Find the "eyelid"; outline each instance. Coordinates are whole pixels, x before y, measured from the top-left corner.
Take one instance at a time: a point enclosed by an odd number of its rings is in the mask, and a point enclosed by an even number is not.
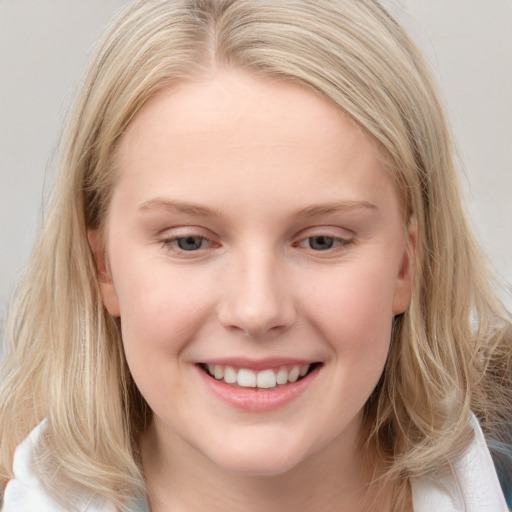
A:
[[[207,250],[220,247],[222,244],[214,239],[217,237],[204,233],[210,231],[198,226],[178,226],[178,227],[167,229],[158,237],[158,241],[166,251],[179,257],[186,258],[192,258],[202,256]],[[350,230],[336,226],[314,226],[303,230],[297,235],[296,240],[292,245],[295,247],[300,247],[318,255],[325,253],[325,256],[342,250],[355,241],[355,233]],[[323,250],[316,250],[310,247],[304,246],[308,239],[315,237],[321,237],[332,238],[336,243],[334,247]],[[184,249],[180,249],[174,242],[188,237],[198,238],[208,243],[207,247],[202,247],[188,251]]]
[[[301,246],[302,243],[312,238],[317,238],[321,237],[330,238],[337,242],[342,246],[345,246],[350,244],[354,242],[353,238],[345,238],[337,236],[326,234],[319,234],[317,235],[310,235],[306,237],[300,239],[296,244],[297,246]],[[331,251],[334,249],[326,249],[325,252]],[[313,251],[316,252],[323,252],[321,251]]]
[[[335,226],[326,225],[324,226],[315,226],[309,227],[301,231],[296,237],[296,239],[304,239],[316,236],[323,236],[346,240],[353,240],[357,234],[355,232],[346,228]]]
[[[325,256],[329,256],[346,248],[355,242],[355,234],[353,231],[333,226],[315,226],[304,230],[298,235],[296,241],[293,245],[304,249],[320,257]],[[317,250],[303,245],[310,239],[318,237],[324,237],[333,239],[337,243],[331,248],[323,250]]]
[[[198,238],[208,242],[208,246],[192,250],[186,250],[179,248],[175,242],[181,239],[187,238],[187,236],[175,236],[162,239],[160,242],[165,251],[175,257],[186,259],[198,258],[205,255],[205,251],[219,247],[219,244],[204,236],[198,235],[188,235],[189,237]]]
[[[216,242],[213,236],[205,233],[206,229],[196,226],[182,226],[166,230],[158,237],[158,241],[166,251],[168,251],[174,255],[185,258],[190,257],[197,257],[203,254],[205,250],[212,248],[219,247],[220,243]],[[196,250],[187,251],[179,248],[174,244],[178,240],[188,238],[188,237],[199,238],[204,241],[208,242],[208,247],[202,247]]]

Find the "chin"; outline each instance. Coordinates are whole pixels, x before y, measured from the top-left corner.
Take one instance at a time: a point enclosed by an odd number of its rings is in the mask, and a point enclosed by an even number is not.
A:
[[[288,473],[297,466],[297,462],[292,460],[270,460],[263,461],[245,460],[239,461],[231,461],[228,463],[223,465],[223,469],[231,474],[248,477],[273,477],[282,475]]]
[[[305,454],[289,447],[286,451],[283,446],[268,444],[265,446],[253,446],[255,447],[242,446],[238,449],[233,446],[222,454],[217,453],[209,455],[210,460],[217,466],[227,472],[235,475],[255,477],[270,477],[282,475],[301,465],[306,458]]]

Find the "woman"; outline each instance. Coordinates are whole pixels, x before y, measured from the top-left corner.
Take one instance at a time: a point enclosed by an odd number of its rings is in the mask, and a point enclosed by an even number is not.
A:
[[[451,141],[430,75],[411,40],[376,1],[158,1],[135,2],[114,24],[89,71],[69,123],[50,213],[35,249],[31,267],[12,307],[10,336],[12,349],[5,363],[0,414],[2,472],[6,479],[5,510],[27,508],[30,498],[54,511],[59,506],[105,510],[148,507],[151,511],[219,509],[253,510],[504,510],[505,504],[482,432],[493,451],[497,467],[510,467],[511,319],[491,290],[492,277],[464,219],[453,162]],[[15,449],[35,426],[30,441],[20,445],[12,464]]]

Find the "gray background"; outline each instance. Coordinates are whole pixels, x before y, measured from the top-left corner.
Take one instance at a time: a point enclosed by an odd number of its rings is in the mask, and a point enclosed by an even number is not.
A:
[[[63,119],[96,41],[114,13],[125,4],[126,0],[0,0],[0,325],[9,295],[18,280],[34,239],[40,217],[43,194],[51,184],[55,163],[54,153]],[[508,283],[512,283],[512,32],[512,0],[383,0],[404,22],[425,52],[441,85],[462,157],[466,164],[466,176],[463,184],[470,214],[479,237],[497,271]]]

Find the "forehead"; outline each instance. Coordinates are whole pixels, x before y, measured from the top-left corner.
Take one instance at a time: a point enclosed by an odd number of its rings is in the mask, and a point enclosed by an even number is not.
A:
[[[247,72],[236,70],[221,70],[212,76],[199,80],[185,82],[162,89],[143,106],[129,126],[123,139],[130,139],[124,151],[153,126],[166,123],[166,133],[161,133],[164,137],[169,134],[185,137],[193,132],[221,130],[216,138],[223,146],[235,144],[239,137],[251,136],[256,143],[262,139],[266,139],[269,127],[281,125],[282,129],[273,131],[272,136],[284,136],[289,141],[290,128],[293,128],[293,135],[297,140],[302,137],[310,139],[312,127],[324,142],[336,140],[336,144],[349,144],[356,139],[364,140],[374,153],[379,151],[379,147],[363,130],[332,102],[313,90],[289,81],[256,76]],[[338,137],[340,130],[344,130],[343,137]],[[155,139],[153,133],[153,139],[156,144],[161,138]]]
[[[347,193],[356,196],[363,193],[361,187],[365,185],[369,194],[378,197],[385,181],[388,188],[390,179],[383,170],[385,156],[376,143],[354,122],[331,102],[309,89],[286,81],[256,77],[240,71],[223,71],[210,78],[163,89],[140,110],[121,139],[117,154],[118,182],[116,189],[132,183],[134,202],[141,194],[159,196],[164,188],[171,193],[193,194],[197,198],[210,199],[217,194],[221,200],[249,195],[264,202],[279,200],[278,194],[291,193],[304,198],[322,192],[324,201],[334,202]],[[351,197],[364,200],[368,198]]]

